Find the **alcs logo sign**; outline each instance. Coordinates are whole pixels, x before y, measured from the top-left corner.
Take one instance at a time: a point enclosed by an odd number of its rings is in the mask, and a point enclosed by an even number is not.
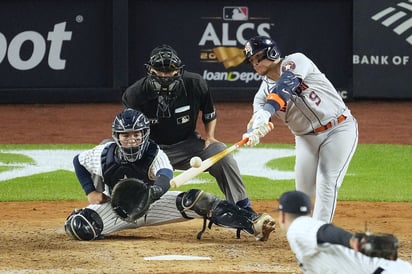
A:
[[[202,17],[208,20],[205,27],[198,44],[201,48],[200,57],[201,62],[213,63],[218,62],[222,63],[226,69],[240,65],[244,60],[243,46],[253,33],[255,35],[270,36],[269,33],[274,24],[266,21],[270,18],[260,17],[249,17],[249,8],[244,6],[231,6],[229,7],[223,7],[223,17],[218,16]],[[249,37],[244,37],[247,32]],[[240,49],[238,46],[240,44]]]
[[[26,31],[19,33],[11,39],[7,48],[7,39],[0,31],[0,65],[6,57],[12,67],[18,70],[29,70],[35,68],[44,59],[46,52],[46,38],[50,43],[48,58],[48,64],[51,69],[56,70],[62,70],[65,68],[66,60],[61,59],[61,53],[64,41],[71,41],[72,32],[65,30],[66,26],[66,22],[62,22],[54,25],[53,31],[48,32],[47,38],[44,37],[39,33],[35,31]],[[21,57],[21,50],[23,43],[32,42],[32,52],[30,57],[24,60]]]

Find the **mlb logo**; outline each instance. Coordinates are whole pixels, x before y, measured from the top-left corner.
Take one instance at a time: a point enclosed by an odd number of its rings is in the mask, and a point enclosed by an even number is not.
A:
[[[224,7],[223,10],[223,18],[224,20],[233,21],[244,21],[248,20],[248,7]]]
[[[177,123],[178,125],[182,125],[187,123],[190,122],[190,116],[188,115],[186,115],[182,117],[178,117],[177,119]]]

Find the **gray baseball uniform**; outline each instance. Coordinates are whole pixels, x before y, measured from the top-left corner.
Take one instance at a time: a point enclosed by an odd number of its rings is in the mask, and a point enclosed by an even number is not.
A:
[[[286,107],[275,112],[275,116],[284,122],[295,136],[296,148],[296,161],[295,165],[296,189],[304,192],[312,197],[316,197],[314,208],[313,217],[326,222],[332,221],[336,205],[338,192],[358,143],[358,127],[357,122],[344,102],[332,84],[310,59],[301,53],[294,53],[284,58],[281,62],[281,68],[280,75],[286,71],[290,71],[301,80],[301,84],[286,103]],[[254,113],[263,108],[272,89],[277,83],[265,76],[254,98],[253,107]]]

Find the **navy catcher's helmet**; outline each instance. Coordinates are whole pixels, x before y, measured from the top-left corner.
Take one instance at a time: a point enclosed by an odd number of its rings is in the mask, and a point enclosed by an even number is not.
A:
[[[256,54],[260,52],[263,52],[267,55],[263,57],[273,61],[279,58],[281,53],[280,52],[274,40],[266,36],[255,36],[247,41],[244,49],[246,58],[248,59]]]
[[[149,144],[150,127],[150,123],[144,114],[139,111],[129,108],[127,108],[117,115],[114,120],[112,124],[112,136],[116,143],[118,145],[124,159],[130,162],[134,162],[139,159],[141,159]],[[131,132],[141,132],[141,136],[136,139],[133,146],[122,146],[122,145],[119,139],[119,133],[129,133]]]

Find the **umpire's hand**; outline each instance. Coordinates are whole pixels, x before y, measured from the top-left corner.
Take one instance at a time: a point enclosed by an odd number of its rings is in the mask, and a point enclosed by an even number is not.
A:
[[[101,204],[109,201],[111,199],[103,193],[96,191],[92,191],[94,192],[90,192],[87,196],[88,200],[90,204]]]

